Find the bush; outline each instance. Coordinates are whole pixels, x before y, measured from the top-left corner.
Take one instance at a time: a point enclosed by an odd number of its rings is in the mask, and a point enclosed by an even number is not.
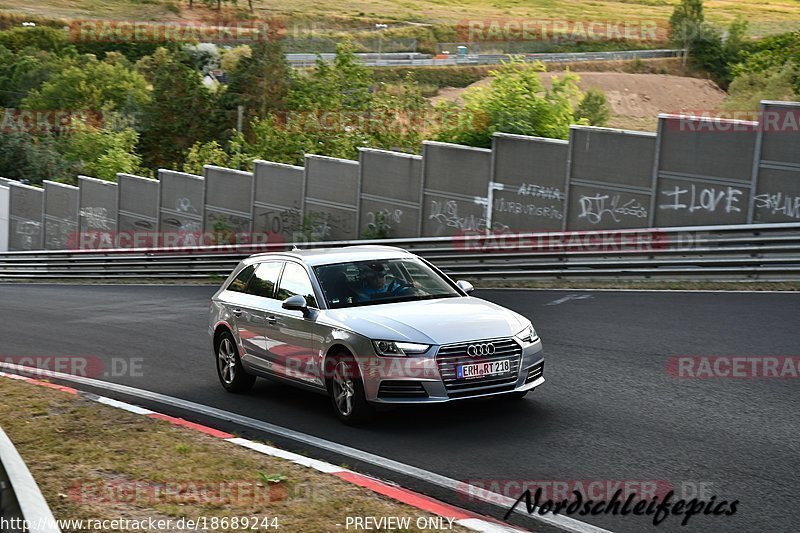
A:
[[[438,88],[447,87],[456,87],[461,88],[466,87],[486,77],[494,67],[490,66],[454,66],[446,67],[380,67],[371,69],[372,74],[375,81],[390,84],[402,83],[410,76],[418,83],[423,86],[433,86]]]
[[[455,124],[447,124],[436,137],[441,141],[481,147],[490,147],[493,133],[498,132],[566,139],[568,137],[570,124],[576,121],[571,103],[580,96],[576,76],[568,72],[561,78],[554,78],[550,90],[544,87],[538,75],[545,70],[544,65],[539,63],[532,66],[516,61],[512,61],[491,72],[492,78],[489,87],[476,87],[466,90],[462,97],[464,104],[463,109],[452,109],[459,119]]]
[[[758,111],[761,100],[797,100],[800,95],[795,92],[793,82],[797,75],[797,68],[788,63],[780,68],[774,67],[764,72],[755,73],[751,72],[745,72],[736,77],[729,87],[729,94],[724,104],[724,108],[729,111]]]
[[[575,115],[577,119],[585,119],[589,126],[605,126],[610,118],[611,112],[605,92],[597,88],[589,88],[584,95],[576,111]]]

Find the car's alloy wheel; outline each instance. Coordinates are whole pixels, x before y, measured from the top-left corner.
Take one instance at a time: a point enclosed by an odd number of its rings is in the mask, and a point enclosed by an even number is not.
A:
[[[343,416],[350,416],[353,408],[353,399],[355,392],[355,387],[346,362],[340,360],[334,370],[333,381],[333,388],[334,400],[339,411]]]
[[[341,355],[335,359],[335,363],[329,380],[328,387],[333,406],[338,417],[347,424],[356,424],[365,422],[373,415],[374,411],[365,398],[363,383],[359,375],[357,364],[353,358],[347,355]]]
[[[217,370],[220,381],[224,388],[230,392],[244,392],[250,389],[255,381],[255,376],[250,375],[245,372],[240,360],[234,339],[229,332],[225,332],[220,337],[217,343],[216,353],[217,357]]]

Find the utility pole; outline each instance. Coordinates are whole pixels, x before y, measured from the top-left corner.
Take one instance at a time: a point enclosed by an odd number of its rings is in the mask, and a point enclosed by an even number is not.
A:
[[[380,30],[388,28],[388,25],[383,23],[376,23],[375,27],[379,34],[379,42],[378,59],[378,63],[380,63],[382,59],[382,35],[380,32]]]
[[[244,106],[242,105],[238,105],[237,108],[237,124],[236,128],[238,132],[242,132],[243,126],[243,122]]]

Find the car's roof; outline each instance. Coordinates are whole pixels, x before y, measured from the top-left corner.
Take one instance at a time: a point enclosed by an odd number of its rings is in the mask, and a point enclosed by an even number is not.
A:
[[[311,266],[341,263],[354,261],[380,260],[413,257],[411,253],[403,249],[389,246],[369,245],[359,245],[346,247],[330,248],[296,249],[285,252],[274,252],[255,254],[244,261],[249,263],[261,261],[271,258],[292,258],[297,259]]]

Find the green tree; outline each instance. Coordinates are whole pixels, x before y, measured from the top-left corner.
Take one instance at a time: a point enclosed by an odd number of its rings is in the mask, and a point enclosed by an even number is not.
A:
[[[605,92],[600,89],[592,87],[587,90],[580,102],[576,110],[575,115],[576,119],[584,119],[588,125],[595,126],[605,126],[612,115]]]
[[[685,70],[687,62],[688,56],[692,51],[694,43],[699,39],[704,28],[704,20],[703,4],[702,0],[681,0],[674,8],[669,22],[671,41],[684,48],[683,63],[683,69]]]
[[[767,37],[741,51],[739,63],[732,68],[733,75],[737,77],[745,73],[759,74],[760,73],[769,74],[780,70],[787,65],[795,67],[800,64],[800,30]],[[800,95],[800,69],[795,68],[793,79],[794,92]]]
[[[75,175],[80,174],[86,175],[109,181],[116,181],[116,173],[128,173],[135,174],[140,172],[142,159],[136,152],[138,133],[132,129],[128,128],[117,131],[87,127],[81,127],[73,133],[62,137],[63,151],[63,158],[70,164]]]
[[[230,82],[225,92],[220,98],[220,112],[217,120],[231,130],[236,126],[238,107],[242,106],[244,110],[243,119],[243,127],[247,128],[253,120],[267,116],[274,111],[283,109],[289,86],[291,73],[289,65],[286,61],[282,45],[276,35],[272,34],[250,47],[250,54],[241,53],[234,69],[230,73]],[[227,52],[224,57],[233,52]]]
[[[708,72],[723,89],[727,88],[733,77],[732,67],[740,61],[743,53],[750,45],[744,38],[747,30],[748,24],[744,19],[738,18],[733,21],[724,34],[718,30],[706,24],[703,25],[703,30],[693,44],[693,51],[691,57],[691,61],[693,65]]]
[[[792,101],[800,99],[800,94],[794,86],[794,81],[798,74],[798,68],[790,63],[787,63],[781,67],[774,67],[762,72],[743,72],[733,80],[728,89],[728,96],[725,101],[724,108],[729,111],[737,112],[758,111],[760,107],[760,100]]]
[[[220,62],[220,67],[224,72],[232,73],[238,65],[240,60],[245,57],[249,58],[252,57],[252,48],[248,45],[240,45],[242,46],[237,46],[228,50],[223,50]]]
[[[37,89],[45,82],[64,69],[69,66],[75,64],[75,58],[71,56],[61,56],[48,52],[28,48],[16,53],[0,44],[0,107],[20,107],[22,101],[30,91]]]
[[[370,138],[368,146],[407,152],[418,152],[422,142],[432,123],[436,124],[436,115],[428,102],[423,96],[420,86],[409,73],[401,85],[379,84],[373,94],[372,102],[365,122],[366,130]]]
[[[114,111],[126,111],[136,113],[149,99],[146,79],[117,55],[111,55],[107,61],[99,61],[93,56],[83,56],[81,64],[68,66],[43,83],[40,88],[31,90],[21,103],[26,109]]]
[[[318,61],[315,69],[308,73],[292,72],[291,84],[288,89],[282,109],[273,111],[252,121],[250,134],[246,146],[239,148],[239,152],[253,157],[291,164],[303,164],[304,154],[319,154],[357,160],[359,146],[375,146],[376,142],[369,121],[372,107],[375,103],[370,72],[357,59],[351,44],[346,42],[339,45],[333,62]]]
[[[200,142],[195,143],[187,152],[183,166],[183,171],[192,174],[203,175],[203,165],[228,166],[230,160],[229,156],[216,140],[204,143]]]
[[[501,65],[499,69],[490,72],[491,81],[488,86],[471,88],[463,94],[464,105],[460,108],[440,108],[440,112],[452,112],[454,120],[446,120],[443,128],[436,136],[438,140],[481,147],[490,147],[492,133],[499,132],[567,139],[570,124],[576,121],[571,102],[579,99],[580,93],[577,84],[578,77],[568,72],[561,78],[553,77],[551,89],[545,88],[537,73],[546,71],[542,63],[530,65],[516,59]]]
[[[60,53],[70,48],[69,36],[67,32],[61,29],[57,29],[44,26],[36,26],[34,27],[16,27],[4,31],[0,31],[0,45],[14,52],[19,52],[27,48],[47,52],[53,52]]]
[[[309,75],[297,74],[293,81],[293,89],[287,99],[287,108],[297,110],[323,110],[327,111],[344,110],[367,110],[372,100],[372,91],[373,81],[371,73],[355,55],[355,48],[349,40],[337,45],[336,56],[331,64],[319,59],[315,68]]]
[[[138,66],[152,86],[151,101],[144,107],[142,115],[142,137],[140,145],[145,162],[150,168],[178,168],[182,165],[184,156],[195,143],[209,141],[217,132],[217,128],[211,119],[215,103],[215,95],[203,85],[200,73],[189,65],[189,60],[179,51],[171,51],[160,47],[156,53],[139,61]]]
[[[0,175],[12,179],[27,179],[33,184],[41,184],[42,180],[65,181],[75,180],[75,176],[72,172],[70,164],[62,157],[58,149],[58,140],[55,135],[47,134],[36,136],[24,132],[0,134]]]

